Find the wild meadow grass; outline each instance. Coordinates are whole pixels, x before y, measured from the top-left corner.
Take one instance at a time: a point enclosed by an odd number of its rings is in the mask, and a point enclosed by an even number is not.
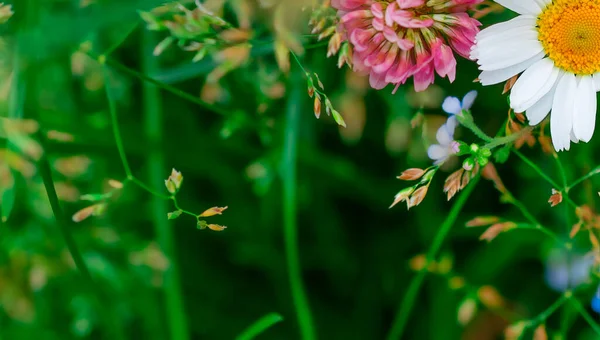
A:
[[[505,94],[512,84],[484,87],[472,81],[479,75],[476,65],[460,59],[455,82],[439,79],[424,92],[414,92],[411,81],[395,89],[373,90],[367,77],[353,73],[352,47],[339,30],[337,12],[328,1],[207,1],[19,0],[0,4],[0,308],[0,339],[309,339],[595,339],[600,335],[598,277],[600,219],[596,212],[598,174],[597,139],[560,153],[553,150],[546,126],[528,127],[525,115],[510,110]],[[451,114],[458,128],[449,144],[440,139],[439,128],[449,123],[444,97],[462,97],[477,89],[475,102]],[[486,25],[511,17],[490,2],[476,6],[477,17]],[[427,150],[436,143],[455,150],[436,165]]]

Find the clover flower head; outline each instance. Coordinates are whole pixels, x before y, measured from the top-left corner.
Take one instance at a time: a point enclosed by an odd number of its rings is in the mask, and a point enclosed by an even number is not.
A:
[[[434,82],[436,73],[441,77],[447,77],[453,83],[456,73],[456,62],[454,52],[468,59],[470,49],[479,30],[480,23],[468,15],[467,10],[483,0],[332,0],[332,6],[338,10],[338,14],[347,39],[353,48],[353,60],[354,70],[369,75],[371,88],[382,89],[389,84],[396,85],[394,91],[411,77],[414,77],[414,87],[417,92],[424,91]]]

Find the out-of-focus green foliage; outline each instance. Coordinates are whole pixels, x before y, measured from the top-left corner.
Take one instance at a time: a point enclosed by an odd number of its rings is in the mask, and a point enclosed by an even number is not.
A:
[[[289,285],[289,246],[297,242],[301,276],[315,334],[322,339],[381,339],[388,333],[408,287],[434,237],[452,207],[443,192],[444,180],[460,163],[451,162],[438,171],[421,206],[407,212],[404,206],[388,209],[396,193],[406,185],[395,178],[405,169],[430,166],[426,151],[445,115],[439,108],[445,95],[461,96],[475,88],[480,94],[472,110],[476,123],[490,136],[503,126],[508,108],[500,85],[483,89],[472,81],[478,76],[475,64],[462,60],[455,84],[441,83],[418,95],[408,85],[397,92],[369,90],[366,79],[338,66],[337,58],[326,58],[328,46],[307,34],[311,2],[244,1],[205,1],[205,10],[215,15],[198,19],[193,0],[174,6],[155,0],[7,0],[15,14],[8,20],[9,7],[0,7],[1,32],[0,63],[0,339],[236,339],[298,339],[308,320],[297,318],[300,301]],[[404,335],[405,339],[497,339],[511,323],[536,316],[559,298],[544,282],[546,257],[554,242],[534,230],[505,233],[489,243],[478,241],[484,229],[463,227],[476,216],[499,216],[506,221],[524,221],[518,209],[502,201],[492,182],[483,178],[475,188],[442,247],[442,258],[419,292]],[[496,166],[503,183],[542,223],[562,227],[553,231],[566,239],[576,218],[564,203],[551,209],[547,203],[553,188],[508,149]],[[579,339],[594,339],[594,333],[568,304],[546,321],[549,332]],[[588,172],[597,162],[597,139],[559,156],[570,182]],[[54,186],[68,220],[62,223],[51,208],[42,176],[44,159],[51,165]],[[560,178],[555,161],[537,145],[520,150],[554,178]],[[314,99],[306,93],[308,75],[317,95],[343,117],[345,129],[324,113],[317,121]],[[597,190],[592,179],[572,190],[571,198],[594,208]],[[71,233],[91,276],[82,273],[64,239],[64,229]],[[111,107],[117,118],[124,154],[120,154],[111,119]],[[587,304],[594,290],[590,287],[580,295]],[[194,216],[212,207],[228,207],[205,212],[206,221]],[[186,178],[178,187],[176,168]],[[492,14],[482,21],[497,20],[502,14]],[[475,139],[462,130],[464,140]],[[293,59],[297,55],[304,70]]]

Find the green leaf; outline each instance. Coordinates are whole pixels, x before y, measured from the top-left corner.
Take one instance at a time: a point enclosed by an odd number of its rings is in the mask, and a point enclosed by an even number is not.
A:
[[[508,159],[510,155],[511,149],[511,145],[509,144],[499,149],[495,152],[494,157],[496,163],[501,164],[505,163]]]
[[[169,220],[173,220],[181,216],[182,212],[181,210],[176,210],[178,211],[169,212],[167,215],[167,216]]]
[[[237,337],[236,336],[236,340],[250,340],[255,338],[277,323],[282,321],[283,317],[276,313],[269,313],[252,324]]]

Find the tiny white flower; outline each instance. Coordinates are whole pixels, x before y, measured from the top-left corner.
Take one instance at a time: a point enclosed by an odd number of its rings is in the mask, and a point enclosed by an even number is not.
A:
[[[454,139],[454,133],[457,123],[456,117],[452,116],[437,130],[436,137],[438,144],[431,145],[428,149],[428,157],[433,160],[435,165],[440,165],[446,161],[450,156],[458,152],[458,143]]]
[[[511,89],[510,104],[516,113],[525,112],[531,126],[537,125],[550,114],[550,126],[552,141],[556,151],[569,150],[571,142],[588,142],[594,133],[597,105],[596,93],[600,87],[600,2],[591,0],[495,0],[501,5],[520,15],[508,21],[496,24],[479,32],[471,52],[471,58],[477,61],[482,72],[479,77],[483,86],[501,83],[523,72]]]
[[[477,91],[474,90],[469,92],[463,97],[462,102],[456,97],[447,97],[444,101],[442,105],[442,109],[447,113],[451,115],[455,115],[459,114],[464,110],[469,110],[472,106],[477,96]]]

